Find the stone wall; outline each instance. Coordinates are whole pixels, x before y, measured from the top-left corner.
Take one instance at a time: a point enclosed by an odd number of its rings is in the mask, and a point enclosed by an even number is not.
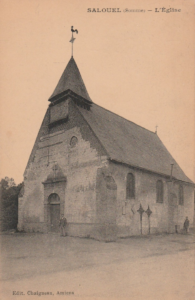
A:
[[[148,205],[152,212],[150,219],[150,233],[175,232],[175,226],[176,224],[179,232],[183,229],[183,224],[186,216],[189,216],[191,227],[193,223],[194,202],[193,197],[193,186],[183,183],[184,193],[184,205],[178,205],[178,183],[174,184],[169,182],[170,181],[162,176],[153,174],[123,165],[110,162],[109,171],[112,175],[117,185],[117,222],[118,237],[122,237],[135,235],[139,235],[141,231],[140,215],[137,211],[141,204],[144,210],[147,210]],[[126,199],[126,179],[128,173],[132,173],[135,177],[135,199]],[[156,203],[156,184],[157,180],[162,180],[164,190],[163,203]],[[149,220],[147,215],[144,211],[142,219],[142,234],[149,234]],[[170,192],[174,193],[176,196],[176,205],[173,212],[170,212],[169,198]],[[173,218],[172,226],[170,229],[170,218]]]
[[[99,168],[97,171],[96,195],[96,224],[93,237],[99,240],[110,241],[115,241],[117,237],[116,213],[117,203],[117,186],[111,174],[109,174],[108,170],[105,166],[104,168]]]
[[[46,127],[49,126],[48,113],[43,123],[39,133],[31,156],[24,175],[24,193],[23,197],[19,198],[19,217],[18,230],[47,232],[49,230],[47,214],[49,214],[47,200],[50,193],[55,193],[59,194],[60,200],[60,212],[64,211],[64,214],[68,222],[68,234],[79,236],[91,236],[96,218],[96,183],[97,169],[103,166],[107,163],[105,154],[103,149],[73,102],[69,98],[68,103],[68,119],[62,124],[57,124],[49,129],[49,133]],[[63,175],[66,179],[66,184],[61,185],[51,179],[52,175],[55,171],[53,169],[57,163]],[[76,144],[71,145],[72,136],[76,138]],[[50,177],[51,183],[44,184]],[[41,135],[42,131],[45,134]]]

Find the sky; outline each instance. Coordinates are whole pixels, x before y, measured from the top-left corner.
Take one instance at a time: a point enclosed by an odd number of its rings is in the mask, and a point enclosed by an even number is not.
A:
[[[45,113],[49,103],[48,100],[56,86],[61,75],[71,56],[70,29],[72,25],[78,30],[74,44],[74,56],[91,99],[97,104],[152,131],[158,126],[158,135],[172,155],[189,178],[195,181],[194,164],[194,135],[195,131],[194,120],[195,113],[194,100],[195,87],[194,50],[195,41],[194,36],[194,1],[167,0],[161,1],[119,1],[101,0],[97,1],[33,0],[0,0],[0,123],[1,147],[0,154],[0,179],[6,176],[14,178],[17,184],[22,182],[25,168]],[[119,8],[120,12],[87,12],[88,8],[100,8]],[[168,9],[173,8],[182,11],[170,12],[161,11],[163,7]]]

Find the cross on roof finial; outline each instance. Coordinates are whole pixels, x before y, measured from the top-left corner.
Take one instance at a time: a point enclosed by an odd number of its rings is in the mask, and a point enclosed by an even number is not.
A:
[[[77,35],[78,34],[78,30],[76,28],[74,31],[73,26],[71,26],[72,36],[72,37],[70,41],[72,44],[72,58],[73,56],[73,44],[75,39],[73,35],[73,34],[75,31]]]
[[[57,163],[54,161],[55,164],[54,165],[52,169],[53,169],[54,173],[54,178],[56,178],[56,172],[58,169]]]
[[[157,134],[157,131],[158,125],[154,126],[156,127],[155,133]]]

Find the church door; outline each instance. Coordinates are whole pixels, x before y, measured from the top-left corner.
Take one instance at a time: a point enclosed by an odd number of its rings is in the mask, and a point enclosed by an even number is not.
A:
[[[50,231],[55,232],[59,232],[59,228],[60,214],[60,199],[58,195],[59,194],[53,193],[49,196],[48,201],[49,199],[50,215]]]

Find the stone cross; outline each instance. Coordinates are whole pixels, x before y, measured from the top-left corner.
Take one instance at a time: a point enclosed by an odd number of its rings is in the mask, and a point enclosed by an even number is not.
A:
[[[136,211],[139,212],[140,216],[140,220],[141,230],[141,236],[142,234],[142,216],[144,212],[144,210],[141,204],[140,203],[140,208]]]
[[[150,215],[152,214],[152,210],[151,212],[150,208],[148,204],[148,209],[145,211],[148,216],[149,230],[149,235],[150,233]]]

